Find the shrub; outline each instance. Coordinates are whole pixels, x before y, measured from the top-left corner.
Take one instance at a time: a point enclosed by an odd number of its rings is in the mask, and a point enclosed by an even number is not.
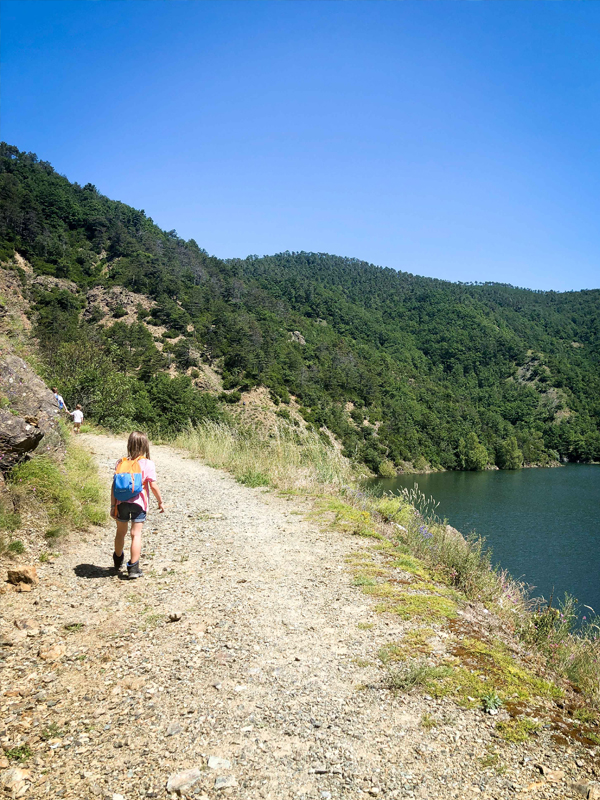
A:
[[[396,477],[397,473],[393,463],[389,460],[385,459],[379,465],[378,472],[381,477],[388,478],[392,478]]]
[[[219,396],[219,400],[226,403],[233,404],[240,402],[242,396],[239,391],[234,391],[232,392],[222,392]]]

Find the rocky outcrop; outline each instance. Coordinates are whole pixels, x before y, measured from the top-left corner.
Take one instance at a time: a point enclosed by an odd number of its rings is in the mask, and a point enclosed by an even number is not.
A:
[[[109,289],[98,286],[89,290],[86,295],[87,305],[82,317],[86,320],[94,320],[102,326],[111,325],[118,319],[130,325],[138,321],[138,308],[142,307],[148,311],[156,304],[145,295],[134,293],[120,286],[115,286]],[[118,310],[119,317],[114,317],[114,312]]]
[[[5,472],[24,459],[39,446],[40,442],[54,432],[59,410],[53,394],[44,383],[22,359],[10,353],[1,353],[0,359],[0,473]]]
[[[306,341],[302,334],[298,331],[289,332],[289,337],[290,341],[299,343],[301,345],[305,345]]]
[[[77,284],[72,281],[51,276],[45,275],[39,275],[31,280],[31,286],[36,286],[46,291],[50,291],[53,289],[66,290],[73,294],[78,294],[78,289]]]

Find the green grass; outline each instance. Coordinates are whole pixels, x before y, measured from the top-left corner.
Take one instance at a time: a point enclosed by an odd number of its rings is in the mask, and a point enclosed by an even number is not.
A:
[[[20,515],[8,507],[5,503],[0,502],[0,532],[13,532],[19,529],[21,522]]]
[[[430,730],[440,725],[439,721],[427,713],[423,713],[421,720],[421,727],[426,730]]]
[[[264,471],[253,469],[247,469],[236,475],[236,480],[242,484],[253,488],[265,486],[270,486],[270,481],[269,477]]]
[[[14,468],[9,477],[9,489],[21,507],[32,506],[46,518],[48,526],[46,535],[48,539],[59,539],[63,532],[73,528],[83,530],[91,524],[101,524],[106,521],[106,500],[94,460],[90,454],[70,441],[63,462],[44,454],[38,455]]]
[[[65,735],[65,731],[61,730],[56,722],[51,722],[48,727],[41,732],[40,737],[43,741],[47,741],[52,739],[61,738]]]
[[[386,687],[394,691],[402,691],[407,692],[417,686],[427,686],[434,680],[443,679],[452,673],[452,668],[441,666],[436,667],[430,666],[423,662],[410,661],[404,663],[397,669],[388,671]]]
[[[54,541],[73,530],[84,530],[91,524],[101,525],[107,519],[106,508],[108,500],[99,478],[93,457],[67,437],[66,452],[36,454],[29,460],[18,465],[7,475],[5,500],[0,504],[0,553],[19,555],[27,550],[26,530],[21,533],[21,538],[15,538],[11,535],[22,528],[22,515],[26,513],[33,514],[46,529],[46,540]],[[42,553],[39,558],[42,563],[50,558],[47,553]]]
[[[353,581],[353,585],[358,586],[366,586],[373,587],[377,585],[376,580],[372,577],[361,573],[354,576]]]
[[[34,755],[29,745],[26,744],[21,746],[12,748],[5,751],[5,754],[9,761],[15,761],[19,763],[25,763]]]

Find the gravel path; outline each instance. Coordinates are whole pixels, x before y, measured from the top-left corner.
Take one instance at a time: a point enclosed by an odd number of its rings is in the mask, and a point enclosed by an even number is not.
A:
[[[238,485],[232,478],[165,446],[152,449],[168,514],[151,513],[144,529],[142,567],[146,577],[135,582],[114,574],[111,565],[113,524],[81,539],[72,536],[59,558],[39,566],[40,584],[32,593],[3,595],[2,725],[2,745],[10,752],[19,747],[31,750],[22,784],[26,798],[166,798],[168,778],[188,796],[324,800],[349,797],[426,798],[514,797],[577,797],[569,782],[580,778],[574,749],[553,750],[550,744],[506,745],[494,738],[494,718],[415,694],[393,694],[384,687],[377,654],[382,645],[400,639],[409,623],[373,612],[370,599],[352,585],[345,558],[353,550],[364,549],[364,541],[317,527],[300,509],[299,501]],[[80,440],[93,451],[108,485],[115,461],[123,454],[123,439],[81,435]],[[567,772],[557,784],[546,780],[535,765],[541,762]],[[501,755],[495,765],[481,766],[493,747]],[[189,788],[172,777],[190,769]],[[424,714],[436,724],[423,726]]]

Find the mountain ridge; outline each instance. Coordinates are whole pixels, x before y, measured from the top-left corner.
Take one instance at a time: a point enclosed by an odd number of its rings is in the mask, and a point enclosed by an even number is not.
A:
[[[458,468],[509,467],[562,460],[600,460],[600,290],[561,292],[522,289],[501,283],[464,284],[413,275],[350,258],[301,252],[223,260],[210,255],[193,240],[185,242],[173,231],[161,231],[145,213],[104,197],[91,184],[81,187],[56,174],[48,163],[4,143],[0,148],[0,260],[18,270],[14,252],[27,259],[36,275],[75,283],[77,294],[48,284],[28,287],[32,316],[52,380],[61,380],[74,401],[87,386],[90,417],[110,426],[162,424],[164,430],[222,415],[232,399],[255,386],[266,385],[276,406],[284,407],[294,395],[307,426],[332,431],[343,444],[345,453],[377,471],[394,470],[411,463],[418,468]],[[111,325],[88,293],[95,288],[111,290],[118,286],[149,299],[135,313],[114,307]],[[70,369],[77,350],[86,352],[98,373],[107,373],[119,399],[111,405],[103,387],[95,384],[79,352],[80,376]],[[198,393],[196,372],[206,365],[220,374],[225,392]],[[167,407],[175,401],[180,407],[180,420]]]

